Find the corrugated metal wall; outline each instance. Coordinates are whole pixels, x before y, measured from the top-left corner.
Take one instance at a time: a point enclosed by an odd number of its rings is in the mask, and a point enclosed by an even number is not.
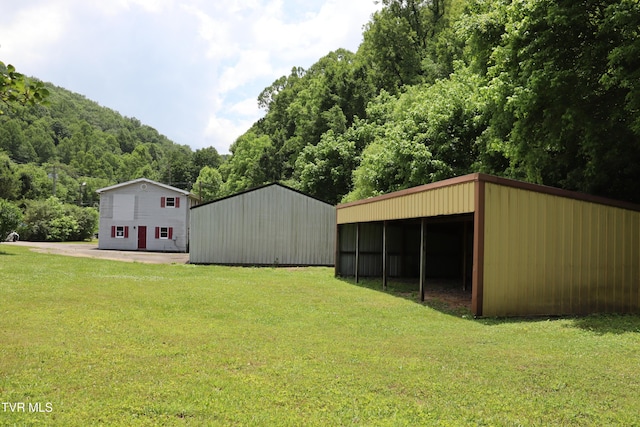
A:
[[[278,185],[272,185],[234,196],[212,203],[199,206],[191,210],[190,263],[197,263],[263,265],[333,265],[335,254],[335,208],[325,203]]]
[[[383,223],[365,223],[360,225],[359,262],[359,275],[366,277],[374,277],[382,275],[382,243]],[[356,224],[346,224],[340,226],[339,236],[340,240],[339,245],[339,269],[338,274],[344,276],[353,276],[355,273],[355,254],[356,232]]]
[[[599,312],[638,312],[640,305],[640,212],[505,186],[487,183],[485,202],[485,234],[483,308],[483,316],[553,314],[579,314]]]
[[[474,212],[474,182],[470,181],[443,187],[431,189],[427,191],[417,192],[377,201],[373,203],[351,204],[337,209],[337,220],[338,224],[352,223],[427,217],[442,215],[449,215]]]

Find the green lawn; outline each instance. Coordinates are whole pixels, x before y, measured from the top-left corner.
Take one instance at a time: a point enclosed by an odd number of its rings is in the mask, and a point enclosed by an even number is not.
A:
[[[640,425],[640,316],[598,316],[558,319],[475,320],[425,306],[407,298],[334,278],[329,268],[285,269],[174,265],[151,265],[39,254],[22,247],[0,245],[0,425],[116,425],[359,426],[576,425]],[[25,404],[24,412],[17,410],[17,403]]]

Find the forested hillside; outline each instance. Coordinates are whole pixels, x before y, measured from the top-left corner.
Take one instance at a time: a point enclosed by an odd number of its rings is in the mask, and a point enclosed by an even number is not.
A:
[[[485,172],[640,203],[640,36],[640,4],[635,0],[578,1],[572,0],[382,0],[383,6],[363,29],[363,41],[356,53],[340,49],[329,53],[307,69],[297,67],[262,91],[257,101],[266,114],[231,145],[232,155],[223,162],[214,148],[193,151],[187,146],[175,144],[150,127],[61,88],[47,84],[50,94],[47,105],[14,105],[0,116],[0,198],[11,200],[42,199],[54,194],[67,203],[95,204],[97,188],[143,176],[183,188],[190,188],[208,200],[276,180],[333,203],[367,197],[472,172]]]
[[[328,54],[308,69],[295,68],[263,91],[258,100],[266,115],[233,144],[231,160],[221,167],[224,193],[236,191],[277,179],[331,202],[362,198],[472,172],[485,172],[640,203],[640,4],[635,0],[582,1],[520,0],[383,0],[384,6],[364,28],[363,42],[356,53],[339,50]]]
[[[26,78],[9,65],[0,62],[0,158],[0,242],[11,232],[17,230],[23,239],[63,241],[88,239],[96,232],[98,220],[96,189],[143,176],[189,190],[198,177],[201,169],[217,170],[223,159],[213,147],[192,151],[190,147],[175,144],[157,131],[134,118],[127,118],[82,96],[32,78]]]
[[[0,116],[0,197],[8,200],[41,199],[54,195],[64,202],[92,206],[98,201],[95,189],[143,176],[187,189],[195,182],[202,166],[219,167],[222,159],[213,147],[193,152],[189,146],[175,144],[157,131],[134,118],[127,118],[84,97],[45,82],[45,87],[49,92],[46,104],[30,106],[13,103]]]

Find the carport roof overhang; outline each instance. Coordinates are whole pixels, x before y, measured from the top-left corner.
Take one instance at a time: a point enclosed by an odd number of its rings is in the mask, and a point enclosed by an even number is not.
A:
[[[634,204],[552,187],[509,179],[480,173],[475,173],[415,187],[366,199],[338,205],[336,209],[337,213],[337,224],[383,221],[461,214],[476,212],[482,214],[484,201],[484,189],[485,183],[489,183],[531,191],[627,209],[636,211],[640,211],[640,206]]]

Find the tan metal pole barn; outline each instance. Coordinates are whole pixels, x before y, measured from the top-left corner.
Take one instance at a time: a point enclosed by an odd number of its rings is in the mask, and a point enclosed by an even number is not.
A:
[[[465,281],[467,270],[465,264],[471,264],[471,309],[475,316],[506,316],[584,314],[598,312],[640,312],[640,206],[594,196],[482,174],[472,174],[337,206],[336,275],[354,276],[354,265],[358,276],[382,276],[385,284],[389,275],[399,277],[406,275],[419,278],[420,294],[429,292],[427,271],[441,268]],[[467,260],[467,231],[472,237],[472,259]],[[461,241],[449,242],[454,236],[463,236]],[[425,227],[432,233],[430,238],[425,232]]]

